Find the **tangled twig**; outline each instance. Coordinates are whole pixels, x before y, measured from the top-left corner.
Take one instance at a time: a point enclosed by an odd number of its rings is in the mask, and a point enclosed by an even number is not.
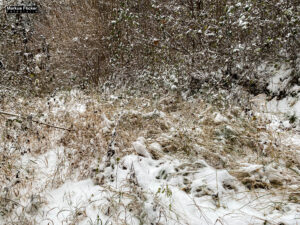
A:
[[[2,111],[0,111],[0,114],[8,116],[12,116],[17,117],[24,119],[29,120],[32,122],[36,123],[50,127],[63,130],[70,131],[74,131],[74,130],[66,128],[53,125],[47,123],[41,122],[37,120],[32,119],[32,116],[27,116],[27,117],[16,114],[11,113]]]

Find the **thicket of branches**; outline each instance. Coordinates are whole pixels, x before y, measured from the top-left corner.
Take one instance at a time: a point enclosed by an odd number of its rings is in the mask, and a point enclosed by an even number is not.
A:
[[[109,1],[113,12],[109,17],[107,30],[111,33],[106,35],[107,44],[112,52],[110,56],[116,68],[122,68],[130,74],[135,74],[135,69],[149,69],[154,75],[167,65],[174,67],[179,80],[192,77],[197,79],[189,79],[196,86],[200,86],[204,83],[214,84],[218,83],[222,86],[229,86],[236,81],[255,94],[266,91],[265,84],[258,85],[259,75],[255,72],[257,67],[263,62],[281,63],[286,62],[294,68],[293,76],[299,79],[299,68],[297,68],[297,52],[299,52],[299,32],[300,28],[299,1],[262,1],[248,0],[244,1],[238,0],[211,0],[207,1],[197,0],[184,1],[180,0],[172,1]],[[299,82],[296,78],[292,80]]]
[[[60,87],[68,88],[76,86],[99,86],[109,80],[112,87],[120,85],[137,86],[137,83],[152,88],[163,80],[162,74],[168,70],[175,75],[177,88],[184,88],[189,83],[197,87],[207,83],[229,88],[234,82],[243,85],[255,94],[266,90],[264,85],[257,85],[258,75],[255,70],[262,62],[287,63],[294,69],[292,82],[299,82],[299,62],[297,54],[300,48],[300,5],[298,0],[283,1],[233,0],[169,0],[165,1],[149,0],[130,1],[116,0],[103,1],[89,0],[85,1],[73,0],[55,2],[46,0],[36,1],[41,11],[36,15],[6,15],[2,12],[1,21],[1,37],[0,59],[4,65],[1,71],[0,85],[23,87],[49,92]],[[140,75],[146,73],[146,78]]]
[[[7,87],[17,87],[36,94],[46,93],[50,93],[56,89],[68,89],[76,87],[97,86],[99,81],[99,76],[105,72],[106,65],[104,56],[105,48],[102,43],[103,31],[101,23],[101,16],[99,13],[96,1],[89,0],[84,2],[80,1],[35,1],[35,3],[28,2],[24,4],[37,4],[39,9],[39,14],[6,14],[3,7],[1,10],[3,13],[1,19],[1,32],[0,37],[1,41],[0,56],[0,61],[2,58],[3,66],[1,73],[0,84]],[[10,1],[9,5],[22,4],[17,1]]]

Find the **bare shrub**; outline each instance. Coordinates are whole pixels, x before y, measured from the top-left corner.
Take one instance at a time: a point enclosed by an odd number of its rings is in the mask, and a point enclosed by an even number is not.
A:
[[[8,14],[1,17],[1,21],[4,25],[4,33],[0,35],[3,43],[1,41],[0,56],[6,60],[2,60],[5,67],[1,71],[1,84],[22,88],[39,93],[47,93],[59,88],[69,89],[75,86],[85,87],[98,85],[100,76],[104,76],[107,71],[106,49],[102,44],[102,18],[98,11],[98,2],[92,0],[83,2],[79,1],[63,1],[59,2],[47,1],[36,1],[40,13],[31,15],[19,14],[14,15]]]

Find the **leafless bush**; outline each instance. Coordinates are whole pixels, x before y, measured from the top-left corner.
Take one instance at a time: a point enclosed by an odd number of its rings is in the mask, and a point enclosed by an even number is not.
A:
[[[272,63],[279,62],[288,62],[296,71],[297,50],[300,46],[297,40],[299,29],[299,7],[294,0],[287,3],[270,2],[217,0],[205,1],[196,0],[186,1],[176,0],[163,2],[151,1],[134,2],[130,1],[113,1],[105,2],[106,10],[111,8],[112,12],[106,21],[109,33],[105,35],[110,52],[110,60],[115,68],[124,68],[121,77],[135,76],[135,86],[141,70],[150,70],[149,76],[153,76],[171,65],[178,69],[178,79],[183,80],[187,77],[195,76],[201,84],[205,83],[223,88],[231,88],[231,83],[236,83],[243,86],[254,95],[266,91],[265,84],[262,75],[257,73],[256,69],[262,62],[267,61]],[[258,80],[262,85],[253,85]],[[120,82],[122,86],[125,82]]]
[[[102,24],[101,17],[98,11],[98,2],[91,0],[83,2],[79,1],[63,1],[59,2],[47,1],[35,1],[39,9],[39,14],[7,14],[3,13],[1,20],[4,32],[1,36],[1,40],[0,57],[3,62],[0,81],[4,85],[17,87],[21,89],[33,90],[37,93],[47,93],[52,91],[57,88],[69,89],[75,86],[79,86],[84,87],[90,85],[97,86],[99,81],[100,76],[104,76],[107,70],[106,51],[101,40],[102,36]],[[18,4],[12,1],[11,4]],[[3,7],[0,11],[4,11]]]

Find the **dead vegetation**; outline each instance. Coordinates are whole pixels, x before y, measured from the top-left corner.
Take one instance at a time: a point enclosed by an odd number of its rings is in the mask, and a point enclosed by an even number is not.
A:
[[[20,221],[15,215],[23,215],[23,224],[32,224],[25,221],[28,215],[34,213],[43,203],[42,199],[34,197],[36,193],[42,193],[50,188],[60,187],[69,178],[84,179],[101,173],[99,166],[108,153],[113,141],[114,147],[114,160],[118,160],[124,156],[136,152],[132,144],[140,137],[145,137],[145,145],[149,151],[152,158],[157,160],[169,155],[173,157],[189,160],[198,159],[203,159],[211,166],[218,169],[226,169],[251,191],[263,189],[287,192],[287,196],[290,202],[299,202],[298,191],[290,187],[299,185],[299,178],[296,174],[300,167],[293,149],[279,141],[282,134],[266,129],[267,121],[245,114],[241,108],[232,107],[220,109],[199,99],[193,99],[189,101],[174,100],[177,96],[168,96],[168,100],[155,101],[150,98],[124,96],[116,98],[101,96],[97,94],[85,95],[79,92],[65,92],[49,99],[33,99],[29,102],[22,98],[3,106],[2,110],[17,109],[19,114],[26,115],[31,114],[35,119],[65,127],[70,127],[75,131],[66,131],[31,123],[27,120],[11,117],[1,116],[1,150],[0,154],[1,166],[0,174],[1,182],[1,202],[0,209],[2,217]],[[48,168],[47,153],[50,149],[62,147],[62,151],[56,153],[57,165],[51,172],[45,174],[47,181],[41,188],[36,186],[40,171],[35,170],[33,158],[45,160],[45,168]],[[249,163],[258,166],[250,171],[242,168]],[[192,192],[188,182],[183,188],[188,193]],[[235,189],[232,185],[225,185],[227,189]],[[31,193],[29,198],[24,196],[24,192]],[[110,205],[107,210],[114,210],[114,205]],[[199,189],[198,193],[210,193]],[[104,180],[95,183],[104,184]],[[108,167],[114,166],[109,162]],[[22,214],[17,210],[23,209]],[[111,211],[106,214],[111,215]]]

